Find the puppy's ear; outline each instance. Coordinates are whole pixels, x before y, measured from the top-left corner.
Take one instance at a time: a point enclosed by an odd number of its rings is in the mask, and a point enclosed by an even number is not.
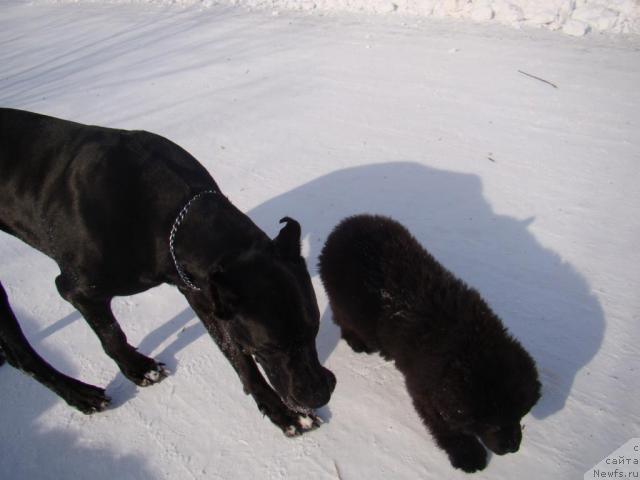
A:
[[[285,217],[280,220],[280,223],[286,223],[279,233],[273,241],[279,254],[286,259],[294,259],[299,257],[301,252],[301,243],[300,245],[301,229],[300,224],[295,220],[289,217]]]
[[[208,284],[214,305],[214,313],[217,318],[224,320],[231,320],[238,310],[239,298],[229,283],[227,274],[220,266],[209,273],[209,280]]]

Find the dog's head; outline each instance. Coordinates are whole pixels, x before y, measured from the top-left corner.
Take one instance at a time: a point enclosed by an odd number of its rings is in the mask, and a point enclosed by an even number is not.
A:
[[[300,235],[301,231],[299,223],[287,217],[280,221],[286,224],[270,243],[231,256],[209,274],[209,284],[214,302],[214,311],[217,317],[226,322],[225,327],[231,338],[245,353],[253,355],[267,375],[271,384],[287,405],[295,409],[313,409],[328,403],[336,383],[335,376],[319,363],[315,342],[319,327],[319,309],[305,261],[301,256]]]
[[[539,400],[541,387],[534,361],[516,340],[507,336],[491,348],[484,349],[479,355],[471,359],[456,359],[449,365],[442,382],[442,388],[435,397],[437,410],[447,423],[456,429],[479,437],[487,448],[499,455],[518,451],[522,437],[521,420]]]

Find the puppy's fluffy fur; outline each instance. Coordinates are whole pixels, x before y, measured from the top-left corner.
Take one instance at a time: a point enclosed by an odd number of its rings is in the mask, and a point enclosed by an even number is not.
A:
[[[380,216],[361,215],[344,219],[330,235],[320,256],[320,274],[330,300],[334,320],[341,329],[342,336],[356,352],[378,352],[388,360],[392,360],[405,377],[407,387],[417,411],[437,442],[447,453],[453,466],[471,473],[486,466],[487,454],[479,439],[489,449],[500,455],[518,450],[521,439],[520,420],[540,398],[540,385],[534,361],[518,342],[508,334],[501,322],[476,291],[457,278],[436,261],[402,225],[392,219]]]

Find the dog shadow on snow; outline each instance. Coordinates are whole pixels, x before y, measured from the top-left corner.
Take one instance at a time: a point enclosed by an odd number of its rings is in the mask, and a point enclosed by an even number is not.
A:
[[[150,480],[158,478],[158,473],[149,459],[135,451],[115,452],[105,446],[103,441],[88,442],[72,429],[58,426],[52,428],[44,426],[38,419],[46,415],[55,404],[66,410],[65,415],[84,416],[79,412],[73,411],[55,394],[23,373],[4,364],[0,369],[0,403],[2,410],[0,417],[0,476],[5,479],[35,479],[108,478]],[[77,372],[65,352],[56,350],[40,341],[48,334],[48,330],[36,332],[38,322],[22,311],[16,310],[22,328],[31,340],[39,354],[52,363],[58,370],[77,378]],[[64,326],[81,318],[76,311],[61,320]]]
[[[308,266],[312,277],[317,276],[317,259],[326,238],[335,225],[346,216],[364,212],[388,215],[403,223],[440,262],[481,293],[511,331],[536,360],[543,385],[543,396],[532,412],[536,418],[545,418],[563,409],[576,375],[596,354],[602,342],[605,324],[602,308],[583,277],[557,254],[541,245],[529,229],[536,218],[518,219],[495,213],[483,195],[481,180],[478,176],[435,169],[411,162],[399,162],[354,167],[332,172],[267,201],[248,212],[249,216],[272,237],[278,232],[278,219],[286,215],[296,218],[302,226]],[[138,347],[142,353],[153,354],[175,372],[177,368],[176,353],[182,350],[206,332],[191,309],[187,308],[147,335]],[[320,361],[325,364],[339,340],[339,332],[328,309],[323,313],[317,343]],[[119,374],[110,386],[120,385],[112,395],[117,406],[136,394],[136,387]],[[176,338],[159,353],[156,349],[171,337]],[[326,420],[331,416],[326,406],[319,414]]]

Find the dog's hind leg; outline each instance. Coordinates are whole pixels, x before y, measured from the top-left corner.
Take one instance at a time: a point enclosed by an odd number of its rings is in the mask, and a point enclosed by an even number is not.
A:
[[[26,339],[9,304],[6,293],[0,283],[0,350],[10,365],[25,372],[56,393],[70,405],[87,414],[103,410],[108,406],[110,400],[105,394],[104,390],[84,383],[67,376],[57,371],[35,352]]]
[[[159,382],[167,376],[167,371],[162,364],[140,353],[132,346],[128,344],[126,336],[120,327],[112,312],[110,305],[111,298],[92,298],[70,288],[63,275],[56,277],[56,285],[62,297],[69,301],[81,314],[99,338],[104,350],[118,365],[123,374],[133,382],[140,386],[147,386]]]

